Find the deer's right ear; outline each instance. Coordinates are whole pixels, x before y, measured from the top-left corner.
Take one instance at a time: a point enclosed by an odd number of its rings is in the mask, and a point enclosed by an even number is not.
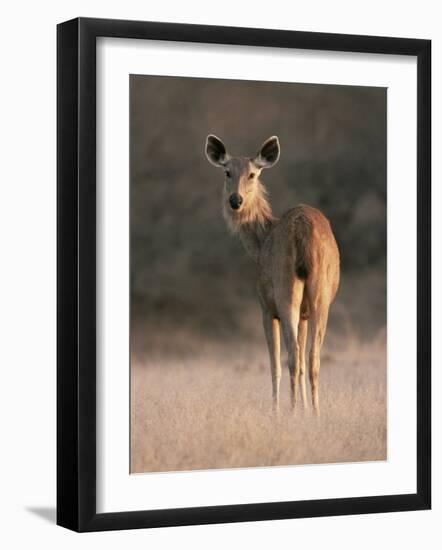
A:
[[[258,154],[253,161],[257,167],[261,168],[259,169],[269,168],[273,166],[278,162],[280,154],[280,147],[279,140],[277,136],[272,136],[265,141],[262,146]]]
[[[207,136],[205,150],[206,155],[208,160],[214,165],[218,167],[224,167],[228,159],[228,155],[225,147],[221,140],[214,135],[211,134]]]

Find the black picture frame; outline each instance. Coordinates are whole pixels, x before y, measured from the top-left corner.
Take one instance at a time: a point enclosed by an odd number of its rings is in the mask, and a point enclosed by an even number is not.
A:
[[[57,243],[57,524],[78,532],[293,518],[419,510],[429,509],[431,505],[431,194],[431,40],[348,35],[150,22],[79,18],[57,25],[57,221],[58,236]],[[417,395],[417,493],[366,497],[234,505],[108,513],[96,512],[96,176],[96,37],[110,37],[237,45],[295,48],[331,51],[403,55],[417,57]]]

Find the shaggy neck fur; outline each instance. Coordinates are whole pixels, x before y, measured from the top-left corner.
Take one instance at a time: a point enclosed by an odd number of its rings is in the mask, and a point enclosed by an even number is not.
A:
[[[277,221],[273,216],[270,204],[267,199],[267,192],[262,183],[258,180],[253,196],[247,196],[243,208],[239,211],[232,210],[228,205],[224,205],[224,216],[228,226],[232,233],[238,234],[245,249],[255,262],[258,262],[261,247],[271,229]]]

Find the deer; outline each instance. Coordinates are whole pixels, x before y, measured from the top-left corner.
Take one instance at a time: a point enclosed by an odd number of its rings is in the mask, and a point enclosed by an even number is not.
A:
[[[222,205],[223,216],[231,232],[238,235],[246,252],[256,264],[258,295],[262,311],[262,319],[270,360],[272,387],[272,409],[278,416],[280,407],[281,354],[281,331],[287,351],[290,380],[291,408],[295,413],[300,388],[303,411],[308,410],[305,374],[305,356],[309,323],[311,331],[311,339],[309,355],[309,373],[312,406],[316,416],[320,417],[319,387],[320,355],[326,332],[329,310],[338,290],[340,275],[340,257],[338,247],[329,221],[321,211],[309,205],[300,204],[284,213],[280,219],[273,216],[266,189],[260,178],[262,171],[274,166],[280,158],[280,144],[277,136],[272,136],[265,141],[256,155],[252,157],[233,156],[228,153],[224,144],[217,136],[211,134],[206,137],[205,153],[209,162],[224,171],[224,183]]]

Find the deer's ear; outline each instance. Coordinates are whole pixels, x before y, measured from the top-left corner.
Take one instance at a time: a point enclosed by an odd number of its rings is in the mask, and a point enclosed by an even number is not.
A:
[[[222,141],[214,135],[211,134],[207,136],[205,148],[205,152],[208,160],[214,165],[218,167],[223,167],[226,163],[228,159],[228,155],[225,147]]]
[[[254,164],[258,167],[262,169],[269,168],[273,166],[278,162],[280,154],[280,147],[279,140],[277,136],[272,136],[265,141],[257,155],[253,160]]]

